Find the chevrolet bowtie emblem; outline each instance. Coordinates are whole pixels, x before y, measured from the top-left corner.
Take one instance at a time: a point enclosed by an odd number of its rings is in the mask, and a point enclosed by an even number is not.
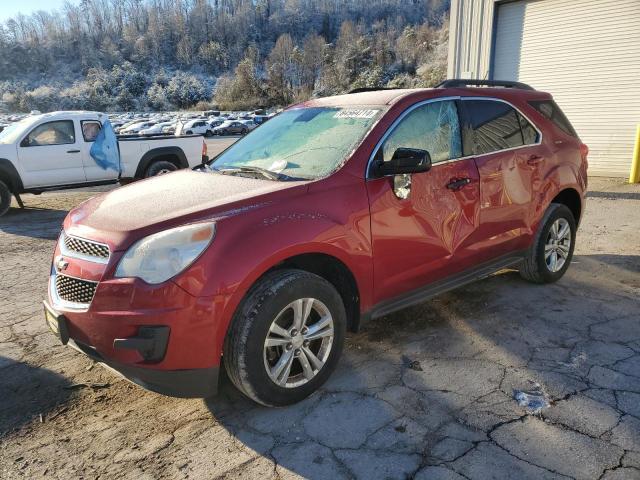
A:
[[[69,265],[68,261],[61,257],[62,258],[57,259],[56,263],[56,267],[58,271],[63,271],[67,269]]]

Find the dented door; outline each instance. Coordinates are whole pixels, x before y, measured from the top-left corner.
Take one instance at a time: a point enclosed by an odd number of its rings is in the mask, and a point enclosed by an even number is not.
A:
[[[479,219],[479,174],[473,159],[461,159],[462,152],[459,123],[455,101],[439,100],[424,103],[423,107],[418,106],[394,124],[376,153],[386,159],[391,157],[397,147],[426,149],[434,162],[430,171],[413,175],[408,178],[387,177],[369,180],[367,184],[370,203],[373,250],[375,302],[380,302],[421,287],[472,266],[476,254],[473,243]]]

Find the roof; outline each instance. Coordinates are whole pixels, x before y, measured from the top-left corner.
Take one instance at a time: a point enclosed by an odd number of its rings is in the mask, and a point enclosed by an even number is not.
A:
[[[528,90],[516,88],[492,87],[442,87],[436,88],[394,89],[381,89],[313,99],[293,106],[296,107],[324,107],[389,106],[407,97],[417,97],[416,100],[441,97],[478,95],[479,96],[493,96],[506,99],[520,98],[524,97],[529,99],[540,98],[551,98],[548,93],[535,90]]]
[[[308,107],[314,106],[318,107],[347,106],[371,106],[375,105],[379,106],[388,105],[394,103],[401,98],[410,94],[434,89],[418,88],[419,89],[394,89],[370,91],[326,97],[310,100],[297,105]]]
[[[84,118],[89,117],[101,117],[107,115],[101,112],[91,111],[54,111],[56,112],[51,112],[32,116],[32,118],[43,119],[54,119],[60,117],[67,119],[80,117]]]

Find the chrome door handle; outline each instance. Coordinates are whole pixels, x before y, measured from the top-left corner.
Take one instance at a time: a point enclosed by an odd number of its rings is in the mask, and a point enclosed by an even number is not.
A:
[[[447,187],[447,188],[453,191],[456,191],[471,183],[471,179],[469,178],[465,178],[461,179],[453,180],[445,186]]]

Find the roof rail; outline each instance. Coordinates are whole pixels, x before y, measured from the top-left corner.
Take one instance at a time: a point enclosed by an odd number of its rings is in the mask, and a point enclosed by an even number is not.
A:
[[[468,79],[449,79],[438,84],[436,88],[448,88],[465,87],[470,85],[477,86],[512,88],[526,90],[536,90],[528,84],[514,81],[490,80]]]
[[[352,90],[347,93],[349,94],[353,94],[358,93],[375,91],[390,90],[397,90],[397,88],[379,87],[364,87],[360,88],[357,88]]]

